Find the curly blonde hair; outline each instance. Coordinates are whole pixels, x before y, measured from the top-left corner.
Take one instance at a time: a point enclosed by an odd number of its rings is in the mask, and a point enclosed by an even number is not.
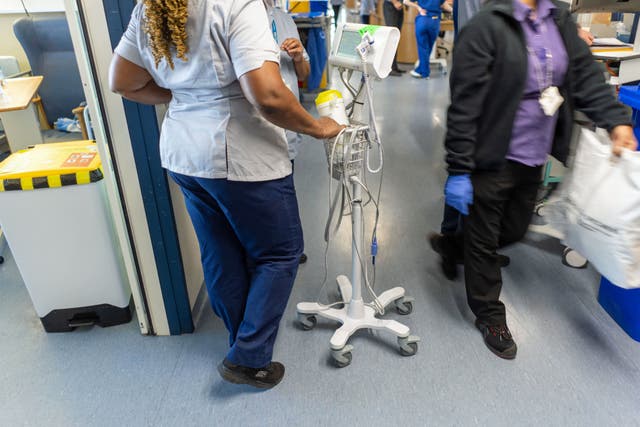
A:
[[[145,8],[144,21],[144,29],[147,34],[149,39],[149,44],[154,58],[156,69],[163,58],[167,61],[171,69],[174,69],[173,54],[175,51],[175,56],[186,62],[188,49],[186,27],[188,16],[188,12],[187,8],[188,0],[143,0]]]

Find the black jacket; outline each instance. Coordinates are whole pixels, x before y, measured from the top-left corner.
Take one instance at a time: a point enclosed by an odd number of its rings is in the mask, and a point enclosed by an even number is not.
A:
[[[528,59],[524,31],[513,15],[514,10],[512,0],[489,0],[485,6],[460,32],[453,54],[453,63],[450,81],[451,91],[451,105],[448,111],[447,132],[445,141],[449,174],[471,173],[476,170],[498,170],[504,164],[510,143],[516,112],[524,92],[527,74]],[[627,109],[616,101],[612,88],[605,81],[601,68],[595,61],[586,43],[578,37],[577,28],[565,4],[554,0],[556,8],[554,18],[564,42],[569,59],[569,64],[564,83],[559,89],[565,100],[560,110],[551,154],[560,161],[566,162],[569,150],[575,110],[583,112],[600,127],[610,130],[617,125],[631,124],[631,118]]]

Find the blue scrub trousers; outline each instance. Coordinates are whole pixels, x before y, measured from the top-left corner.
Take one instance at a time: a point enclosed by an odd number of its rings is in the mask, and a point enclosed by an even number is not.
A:
[[[223,320],[229,332],[230,350],[226,358],[234,364],[255,368],[263,367],[271,363],[273,348],[281,318],[284,312],[293,286],[303,248],[302,230],[292,175],[276,180],[260,182],[243,182],[192,177],[168,172],[184,193],[186,205],[198,238],[207,289],[214,312]]]
[[[428,12],[426,16],[418,15],[415,21],[415,27],[416,37],[418,48],[419,66],[414,70],[423,77],[430,77],[430,63],[429,59],[440,29],[440,15]]]
[[[325,66],[327,61],[326,36],[322,28],[309,28],[306,49],[310,58],[310,73],[307,79],[307,90],[317,90],[322,82],[322,78],[325,71]]]
[[[453,3],[452,11],[454,26],[454,37],[457,36],[458,32],[458,4],[459,0],[454,0]]]

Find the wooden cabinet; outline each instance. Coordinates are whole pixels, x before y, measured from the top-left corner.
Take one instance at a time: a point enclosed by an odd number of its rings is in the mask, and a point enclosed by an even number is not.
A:
[[[398,49],[398,62],[403,63],[413,64],[418,60],[417,47],[417,43],[415,35],[415,20],[417,13],[415,8],[405,8],[404,21],[401,33],[401,37]]]

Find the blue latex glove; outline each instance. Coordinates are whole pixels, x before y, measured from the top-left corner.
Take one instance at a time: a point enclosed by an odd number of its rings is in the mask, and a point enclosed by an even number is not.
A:
[[[452,175],[448,177],[445,186],[445,203],[454,208],[464,215],[468,215],[469,213],[468,206],[473,203],[473,187],[469,174],[464,174],[462,175]]]

